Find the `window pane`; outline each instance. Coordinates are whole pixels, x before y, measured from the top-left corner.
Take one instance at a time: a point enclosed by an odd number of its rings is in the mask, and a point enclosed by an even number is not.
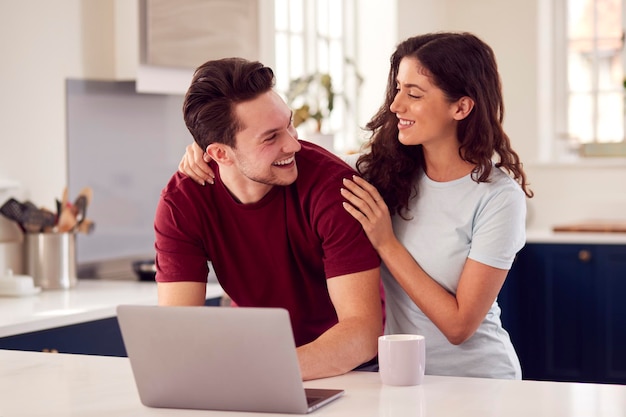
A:
[[[334,83],[339,87],[343,86],[344,70],[344,53],[343,48],[340,42],[335,40],[330,42],[329,57],[330,57],[328,71],[332,74]],[[344,90],[343,88],[339,88],[340,92]]]
[[[622,0],[567,0],[567,8],[567,72],[567,88],[569,92],[568,113],[568,134],[582,143],[593,142],[609,142],[621,140],[624,136],[624,87],[622,23]]]
[[[594,0],[569,0],[567,4],[567,25],[568,31],[567,36],[571,39],[588,38],[593,38],[594,33],[593,28],[593,8]]]
[[[289,24],[292,32],[298,32],[302,33],[303,31],[304,15],[303,0],[289,0],[290,17]]]
[[[317,25],[318,36],[329,37],[329,8],[327,0],[316,0]],[[335,2],[340,4],[342,2]]]
[[[569,116],[568,131],[570,132],[570,136],[582,143],[592,142],[594,138],[593,117],[593,98],[591,94],[571,94],[569,101]]]
[[[343,18],[343,2],[335,1],[330,4],[328,19],[329,23],[328,35],[332,38],[337,39],[342,38]]]
[[[295,78],[304,74],[304,41],[303,36],[298,35],[298,36],[295,35],[291,37],[290,44],[290,77]]]
[[[623,95],[621,91],[612,93],[599,94],[598,99],[598,106],[599,110],[598,119],[598,142],[620,142],[624,137],[624,122]]]
[[[589,39],[600,38],[620,38],[622,32],[621,15],[622,11],[621,0],[568,0],[568,14],[567,18],[568,36],[571,39],[576,39],[585,38]]]
[[[278,31],[284,31],[288,30],[288,9],[287,0],[275,0],[275,11],[274,15],[275,23],[275,29]]]
[[[288,59],[289,55],[289,47],[288,36],[283,33],[276,33],[275,38],[275,65],[274,69],[276,77],[276,87],[278,91],[285,91],[288,87],[289,67],[289,63]]]
[[[592,90],[593,86],[593,61],[587,52],[589,43],[586,41],[572,41],[570,43],[568,59],[568,87],[571,92],[588,92]]]

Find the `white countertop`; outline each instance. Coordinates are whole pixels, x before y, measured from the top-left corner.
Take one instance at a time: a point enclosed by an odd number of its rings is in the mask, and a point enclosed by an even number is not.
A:
[[[0,297],[0,337],[4,337],[19,334],[107,318],[115,317],[117,304],[157,304],[157,286],[155,282],[138,281],[102,280],[80,279],[74,288],[67,290],[45,290],[36,295],[23,297]],[[209,283],[207,287],[207,299],[221,296],[223,291],[220,285]],[[5,417],[0,411],[0,417]]]
[[[626,244],[626,233],[607,233],[577,232],[554,232],[550,230],[540,229],[542,230],[527,230],[526,235],[526,239],[527,243],[554,243],[577,244]]]
[[[383,416],[439,417],[444,416],[485,417],[564,417],[569,416],[626,417],[626,385],[568,383],[426,376],[423,386],[397,387],[381,386],[378,373],[366,372],[353,372],[342,376],[305,382],[305,386],[319,388],[342,388],[346,391],[344,396],[314,412],[314,416],[360,417]],[[203,416],[224,415],[236,417],[284,416],[284,414],[269,414],[147,408],[140,403],[128,358],[12,351],[0,350],[0,417],[41,416],[53,417],[82,416]]]

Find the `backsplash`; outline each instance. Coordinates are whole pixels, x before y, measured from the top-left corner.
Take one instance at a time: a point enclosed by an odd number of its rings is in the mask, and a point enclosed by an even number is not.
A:
[[[184,124],[182,113],[182,95],[142,94],[135,92],[135,82],[120,82],[67,80],[68,183],[70,199],[77,195],[82,188],[88,186],[93,187],[93,198],[86,215],[95,222],[95,230],[90,235],[77,235],[77,263],[81,264],[121,258],[140,258],[153,257],[154,234],[153,229],[153,219],[160,192],[176,169],[187,144],[191,143],[192,138]]]

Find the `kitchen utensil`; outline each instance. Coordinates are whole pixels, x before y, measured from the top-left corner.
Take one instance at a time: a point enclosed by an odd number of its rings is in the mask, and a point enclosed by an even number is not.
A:
[[[16,222],[19,225],[23,232],[27,232],[26,231],[23,225],[23,214],[25,210],[25,206],[21,203],[13,198],[9,198],[0,208],[0,213],[9,219]]]
[[[76,219],[76,224],[75,228],[77,228],[85,219],[87,204],[87,197],[84,195],[79,195],[75,201],[73,207],[73,213]]]
[[[45,209],[38,208],[31,203],[27,202],[25,211],[22,216],[22,224],[27,233],[39,233],[45,230],[50,230],[56,225],[56,216],[51,212]]]
[[[62,194],[61,205],[63,207],[65,207],[69,201],[68,195],[69,197],[69,191],[67,187],[64,187]]]
[[[57,232],[62,233],[68,232],[72,230],[76,227],[77,223],[76,217],[73,212],[71,205],[65,204],[62,209],[57,224]]]
[[[75,230],[78,230],[81,224],[86,218],[86,214],[87,208],[90,203],[93,196],[93,190],[89,187],[84,187],[80,192],[75,201],[73,207],[73,213],[76,219],[76,225],[74,226]]]
[[[60,199],[55,199],[56,205],[56,210],[57,222],[60,217],[63,205]]]
[[[93,232],[95,228],[95,223],[89,219],[85,219],[78,225],[77,230],[78,232],[88,234]]]

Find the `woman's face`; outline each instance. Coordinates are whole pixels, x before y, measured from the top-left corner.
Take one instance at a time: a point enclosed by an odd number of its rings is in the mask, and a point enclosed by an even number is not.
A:
[[[416,58],[407,57],[402,59],[400,63],[396,83],[396,95],[389,109],[398,116],[398,140],[405,145],[416,145],[421,144],[425,146],[436,145],[447,143],[456,143],[457,139],[456,134],[457,122],[454,117],[457,110],[456,104],[448,101],[443,91],[434,85],[427,72]]]

